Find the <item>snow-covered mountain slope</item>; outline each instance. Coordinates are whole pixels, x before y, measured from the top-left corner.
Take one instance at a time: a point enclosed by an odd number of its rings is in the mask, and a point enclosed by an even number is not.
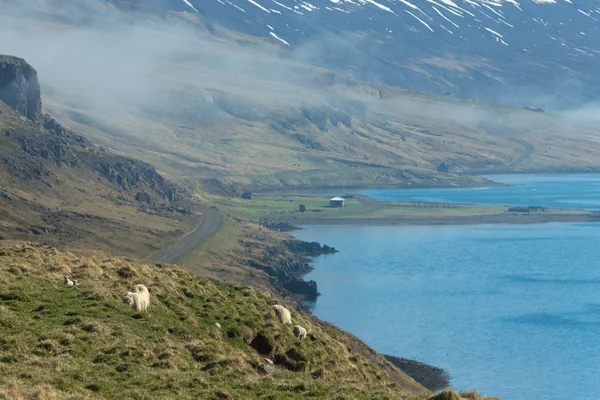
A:
[[[354,77],[444,94],[454,94],[482,100],[522,105],[535,104],[543,107],[570,106],[600,99],[600,80],[596,76],[600,63],[600,38],[599,34],[600,4],[597,0],[199,0],[153,0],[153,5],[176,11],[202,14],[204,18],[233,30],[264,37],[292,50],[294,55],[327,67],[352,73]]]

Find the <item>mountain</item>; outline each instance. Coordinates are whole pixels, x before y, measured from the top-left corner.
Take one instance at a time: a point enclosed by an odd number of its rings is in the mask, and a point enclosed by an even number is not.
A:
[[[224,5],[206,0],[203,13],[172,11],[137,10],[137,5],[168,7],[169,3],[111,2],[83,0],[76,5],[55,0],[39,0],[34,6],[3,0],[12,7],[0,19],[0,32],[6,52],[22,55],[39,68],[44,110],[65,126],[94,142],[154,165],[163,176],[202,191],[232,195],[241,191],[287,187],[396,186],[467,186],[483,182],[473,175],[504,172],[583,172],[599,170],[596,108],[589,106],[566,112],[544,112],[539,108],[511,108],[448,96],[435,95],[354,79],[351,73],[322,67],[302,54],[320,54],[290,40],[291,49],[269,35],[262,37],[242,32],[242,27],[233,25],[237,11],[211,15],[209,8]],[[372,5],[355,3],[357,16],[364,10],[395,15]],[[490,90],[494,85],[474,80],[476,90]],[[495,94],[513,94],[508,82]],[[355,71],[360,75],[375,70],[366,65]],[[244,21],[258,27],[249,16]],[[223,26],[210,21],[219,17]],[[507,47],[491,41],[499,49]],[[308,16],[292,13],[300,19]],[[369,58],[356,58],[371,63]]]
[[[532,105],[544,108],[567,108],[599,100],[600,83],[596,73],[599,67],[600,45],[597,41],[600,13],[599,3],[590,0],[309,0],[154,0],[154,9],[172,10],[184,13],[196,13],[211,22],[235,31],[266,38],[286,48],[292,58],[297,58],[347,74],[354,78],[440,94],[454,95],[521,107]],[[147,2],[114,0],[130,7]]]

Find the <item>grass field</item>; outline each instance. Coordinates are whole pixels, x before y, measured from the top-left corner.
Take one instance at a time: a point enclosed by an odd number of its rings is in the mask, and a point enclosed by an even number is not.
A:
[[[329,215],[342,212],[346,213],[359,212],[364,208],[362,203],[357,199],[348,199],[345,203],[343,210],[329,207],[329,198],[300,196],[284,196],[254,195],[251,200],[240,199],[236,198],[232,199],[214,198],[213,201],[225,213],[253,218],[272,215],[296,213],[300,214],[299,207],[301,204],[305,205],[307,212],[311,214],[320,213],[324,215]]]
[[[293,322],[307,328],[310,336],[302,342],[296,339],[290,326],[280,324],[270,306],[279,302],[268,295],[247,287],[233,287],[194,276],[181,269],[167,268],[108,257],[100,253],[85,258],[48,248],[27,246],[4,247],[0,252],[0,338],[0,398],[70,399],[98,399],[105,398],[164,399],[176,397],[180,399],[309,399],[313,398],[366,399],[423,399],[428,396],[422,387],[395,368],[389,367],[389,373],[348,350],[346,333],[292,309]],[[121,297],[136,283],[144,283],[151,292],[151,304],[148,313],[136,313],[123,303]],[[265,356],[274,361],[274,373],[266,375],[259,372]],[[65,273],[80,281],[80,286],[68,287],[62,282]]]
[[[232,216],[256,219],[263,217],[278,219],[287,219],[291,217],[298,222],[304,219],[314,220],[343,218],[344,219],[354,218],[363,220],[388,218],[392,219],[407,218],[446,218],[466,216],[505,215],[522,214],[517,212],[509,212],[509,206],[461,204],[417,202],[378,202],[362,196],[348,197],[342,209],[333,208],[329,207],[329,197],[296,196],[276,195],[260,195],[254,195],[252,200],[215,198],[213,200],[223,212]],[[582,215],[589,215],[589,212],[580,210],[547,209],[530,213],[530,215],[536,214],[553,215],[557,214]],[[307,211],[303,213],[299,211],[299,204],[305,204]]]

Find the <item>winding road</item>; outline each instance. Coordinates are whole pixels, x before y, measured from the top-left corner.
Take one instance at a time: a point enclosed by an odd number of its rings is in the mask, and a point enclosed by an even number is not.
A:
[[[524,149],[524,153],[511,163],[508,167],[511,168],[515,168],[517,167],[534,153],[535,149],[534,145],[530,143],[520,139],[514,138],[509,139],[521,145]]]
[[[218,231],[223,221],[222,215],[214,208],[202,209],[202,221],[196,229],[180,238],[164,249],[150,256],[150,259],[155,262],[163,262],[172,263],[181,257],[194,249],[203,241],[214,234]]]

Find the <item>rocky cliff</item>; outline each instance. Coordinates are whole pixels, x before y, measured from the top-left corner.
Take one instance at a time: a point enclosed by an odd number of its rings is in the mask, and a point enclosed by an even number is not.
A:
[[[40,88],[37,76],[37,71],[24,60],[17,57],[5,55],[0,55],[0,100],[17,111],[18,113],[31,119],[37,119],[41,114],[41,101]]]
[[[190,197],[187,189],[165,179],[153,166],[95,145],[87,139],[62,126],[50,116],[41,113],[40,91],[35,70],[20,58],[0,55],[0,239],[39,241],[61,247],[85,247],[90,246],[133,255],[147,256],[190,229],[197,223],[193,213],[197,205]]]

